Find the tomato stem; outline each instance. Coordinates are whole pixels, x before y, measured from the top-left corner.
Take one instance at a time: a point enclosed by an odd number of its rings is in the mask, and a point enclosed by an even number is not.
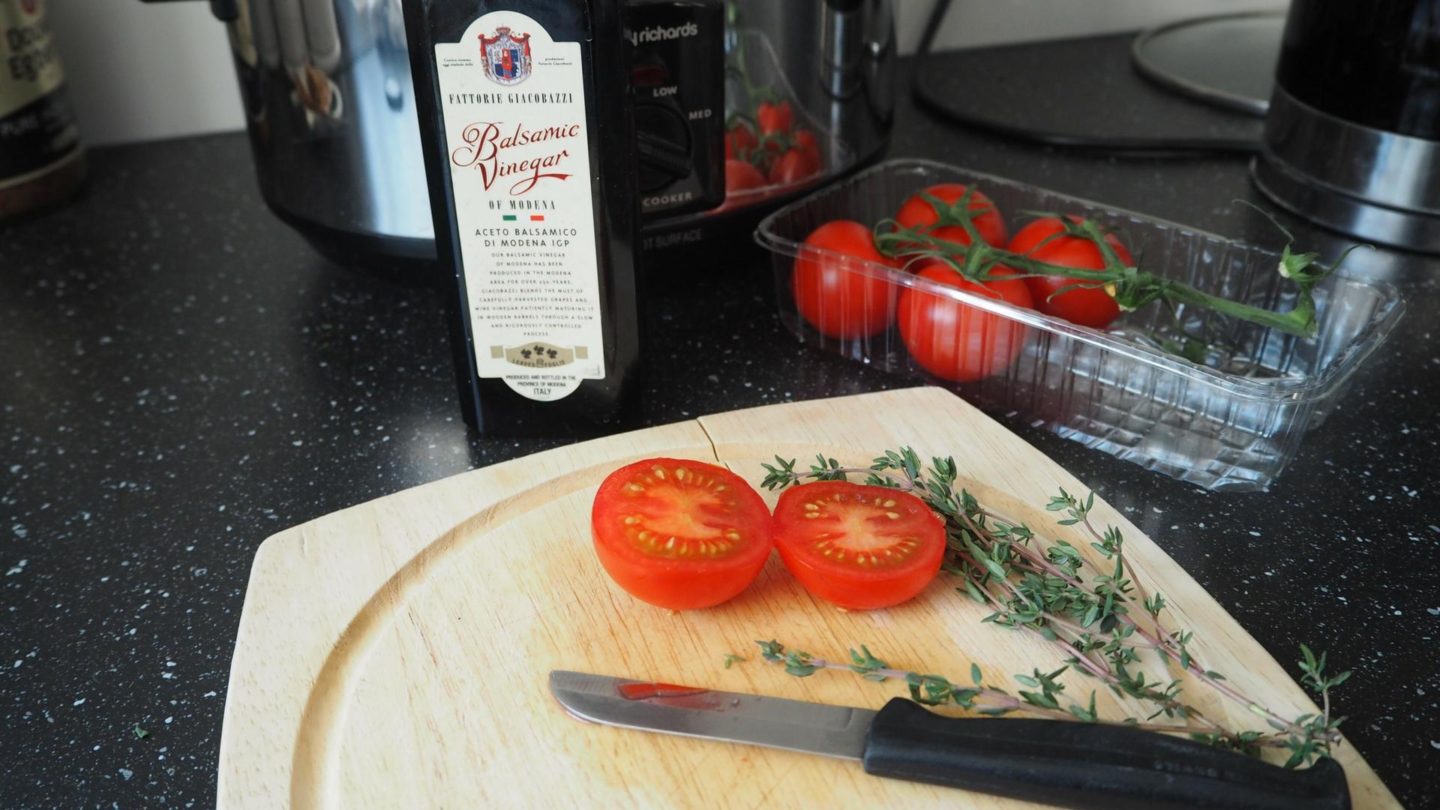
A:
[[[1281,312],[1210,294],[1181,282],[1165,279],[1121,261],[1106,229],[1093,220],[1077,217],[1062,217],[1063,230],[1050,235],[1024,254],[984,243],[973,220],[993,210],[988,206],[973,208],[970,188],[953,205],[923,191],[920,196],[934,207],[939,218],[933,226],[904,227],[892,219],[883,220],[874,228],[874,240],[879,251],[888,257],[913,261],[920,259],[937,259],[969,280],[982,285],[995,280],[1047,276],[1090,282],[1110,295],[1123,311],[1133,311],[1156,301],[1193,306],[1300,337],[1314,337],[1318,328],[1313,287],[1336,271],[1357,245],[1347,249],[1333,265],[1320,264],[1317,253],[1294,253],[1288,243],[1283,250],[1278,272],[1296,286],[1296,301],[1290,310]],[[1044,262],[1032,256],[1045,243],[1064,236],[1086,239],[1095,245],[1105,265],[1102,269],[1078,268]],[[963,228],[971,242],[966,244],[934,235],[940,226]],[[994,271],[997,267],[1007,268],[1003,275]]]

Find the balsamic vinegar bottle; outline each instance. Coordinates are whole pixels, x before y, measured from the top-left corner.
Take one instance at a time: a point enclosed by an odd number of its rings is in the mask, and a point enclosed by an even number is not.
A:
[[[452,332],[466,421],[482,433],[509,435],[592,435],[621,427],[633,409],[640,353],[636,287],[637,201],[631,87],[620,0],[408,0],[403,5],[438,253],[454,277]]]

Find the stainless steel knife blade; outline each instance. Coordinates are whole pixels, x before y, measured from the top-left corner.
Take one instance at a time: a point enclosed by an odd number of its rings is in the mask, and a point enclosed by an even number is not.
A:
[[[549,675],[550,690],[566,710],[579,719],[624,727],[713,740],[723,740],[857,760],[862,758],[867,733],[876,715],[876,711],[793,700],[556,670]]]
[[[1333,759],[1322,759],[1307,770],[1289,770],[1183,738],[1119,725],[1040,719],[957,718],[933,714],[912,701],[894,697],[879,711],[567,671],[552,671],[548,680],[552,693],[569,713],[582,720],[639,730],[750,744],[856,760],[872,775],[978,791],[1054,805],[1111,810],[1257,810],[1350,810],[1350,798],[1344,771]]]

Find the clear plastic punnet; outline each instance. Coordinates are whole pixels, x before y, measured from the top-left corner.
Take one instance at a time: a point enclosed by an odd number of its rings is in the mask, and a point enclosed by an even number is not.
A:
[[[825,253],[801,244],[814,229],[831,220],[848,219],[871,225],[893,216],[907,196],[936,183],[962,183],[984,192],[1017,229],[1021,212],[1038,211],[1085,216],[1114,231],[1145,271],[1186,283],[1205,292],[1273,309],[1289,310],[1296,288],[1278,273],[1279,253],[1013,181],[930,161],[894,159],[777,211],[762,222],[755,238],[772,252],[781,320],[802,342],[918,382],[942,385],[991,412],[1020,414],[1056,433],[1150,469],[1216,491],[1264,491],[1295,455],[1303,435],[1326,417],[1343,394],[1356,368],[1388,338],[1405,305],[1394,287],[1332,276],[1315,288],[1319,332],[1308,340],[1183,304],[1173,311],[1155,303],[1124,315],[1104,330],[1092,329],[988,297],[937,284],[888,266]],[[904,295],[915,308],[919,295],[948,299],[951,310],[992,313],[1015,322],[989,332],[1015,344],[981,378],[958,382],[928,373],[908,351],[894,313]],[[797,258],[827,259],[885,284],[852,285],[886,297],[891,317],[851,329],[818,330],[797,304],[793,281]],[[1204,355],[1199,363],[1170,352],[1189,333],[1206,335]],[[885,312],[871,303],[853,311]]]

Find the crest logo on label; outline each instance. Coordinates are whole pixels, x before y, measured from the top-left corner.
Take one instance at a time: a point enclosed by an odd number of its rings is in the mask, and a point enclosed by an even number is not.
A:
[[[501,26],[496,29],[494,36],[488,37],[480,34],[481,48],[486,76],[496,83],[507,86],[517,85],[530,76],[532,67],[530,43],[530,35],[513,33],[510,28]]]

